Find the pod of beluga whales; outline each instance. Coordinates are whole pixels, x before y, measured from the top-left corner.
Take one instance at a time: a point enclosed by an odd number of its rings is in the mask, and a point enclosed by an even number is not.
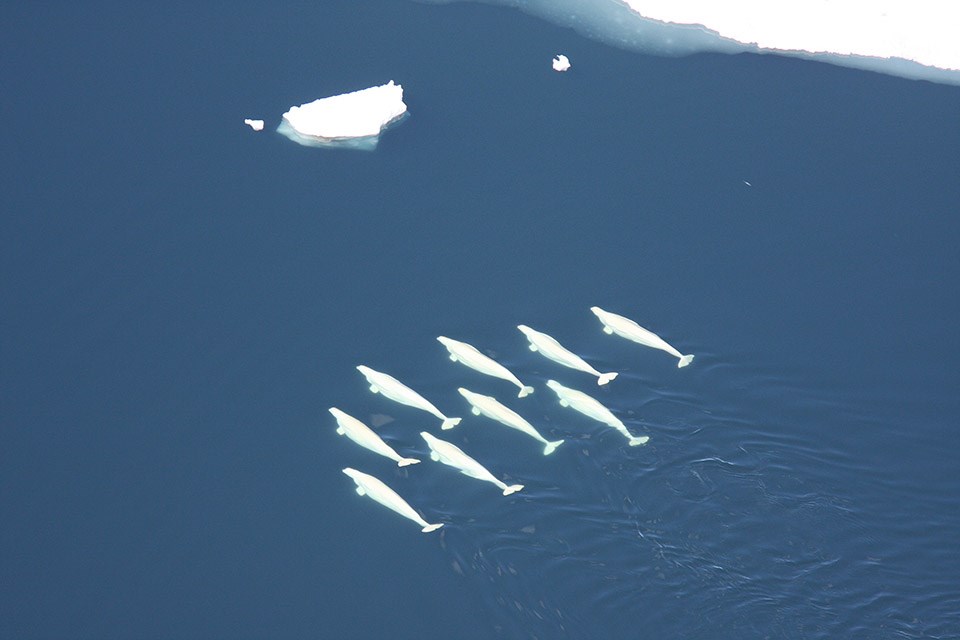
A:
[[[452,429],[462,422],[460,417],[449,417],[421,395],[392,376],[361,365],[355,368],[367,379],[370,391],[401,404],[427,412],[441,421],[440,430]],[[429,449],[431,460],[453,467],[466,476],[491,483],[507,496],[524,489],[522,484],[507,485],[459,447],[422,430],[420,434]],[[565,440],[549,441],[527,420],[492,396],[482,395],[461,387],[457,390],[469,404],[473,415],[484,416],[525,434],[543,445],[543,455],[551,455]],[[615,429],[627,439],[629,447],[643,445],[649,441],[649,436],[634,436],[613,412],[588,394],[565,386],[551,379],[546,384],[556,395],[562,407],[569,408]],[[429,523],[396,492],[376,477],[348,467],[342,471],[353,480],[359,495],[366,496],[418,524],[425,533],[442,528],[442,523]],[[511,371],[469,344],[439,335],[437,339],[448,351],[450,359],[483,374],[509,382],[519,389],[518,397],[523,398],[533,393],[534,387],[525,384]],[[678,359],[678,369],[689,365],[695,356],[683,354],[660,337],[627,318],[596,307],[591,307],[607,335],[617,335],[645,346],[664,351]],[[563,366],[595,376],[599,385],[606,385],[618,376],[615,372],[601,373],[552,337],[522,324],[517,327],[526,336],[530,349]],[[337,422],[336,434],[346,436],[360,446],[389,459],[404,467],[420,463],[419,459],[402,456],[382,439],[375,431],[356,418],[332,406],[329,410]]]

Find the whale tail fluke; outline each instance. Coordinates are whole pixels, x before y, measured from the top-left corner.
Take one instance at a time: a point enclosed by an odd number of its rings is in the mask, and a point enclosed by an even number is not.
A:
[[[403,458],[397,462],[399,467],[403,467],[415,464],[422,462],[418,459],[408,458]]]
[[[645,436],[635,437],[631,436],[629,439],[629,446],[637,446],[646,444],[649,440],[649,436]]]
[[[610,372],[602,374],[598,377],[598,385],[605,385],[612,381],[618,376],[618,372]]]
[[[564,441],[563,439],[555,441],[548,442],[544,449],[543,455],[549,455],[553,453]]]
[[[436,530],[444,526],[443,523],[439,523],[435,524],[429,524],[421,529],[423,533],[428,533]]]
[[[682,355],[678,362],[678,368],[682,368],[688,366],[693,360],[695,356],[692,354],[687,355]]]
[[[507,496],[522,490],[525,486],[518,484],[514,484],[516,485],[511,485],[507,487],[507,488],[503,490],[503,496]]]
[[[518,395],[519,398],[523,398],[533,393],[535,388],[531,386],[523,386]]]
[[[447,418],[443,420],[441,426],[442,430],[447,430],[452,429],[456,426],[461,422],[461,418],[457,417],[458,418]]]

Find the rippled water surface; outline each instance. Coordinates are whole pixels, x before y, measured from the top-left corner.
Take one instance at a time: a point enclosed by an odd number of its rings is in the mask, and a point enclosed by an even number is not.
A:
[[[1,145],[0,285],[4,298],[0,353],[0,549],[0,636],[6,637],[931,638],[960,637],[958,314],[960,163],[960,89],[765,56],[648,57],[607,47],[511,10],[480,5],[437,6],[385,1],[238,5],[230,13],[183,2],[143,9],[108,3],[15,7],[0,27]],[[411,117],[385,134],[375,152],[303,148],[273,133],[281,113],[295,104],[392,80],[404,85]],[[444,435],[523,492],[510,496],[431,461],[401,469],[337,436],[327,408],[334,405],[368,422],[403,454],[427,458],[419,431],[441,434],[437,419],[370,394],[357,364],[392,373],[464,423]],[[458,386],[496,396],[564,446],[546,458],[535,440],[468,412]],[[632,317],[697,359],[682,370],[670,356],[601,333],[592,304]],[[501,361],[538,391],[519,400],[514,387],[449,362],[437,335],[466,340]],[[432,535],[354,492],[345,465],[377,475],[443,529]],[[548,378],[591,393],[650,443],[631,449],[621,434],[557,405]],[[605,386],[529,351],[517,323],[547,332],[617,380]],[[559,51],[571,57],[570,73],[554,74],[549,61]],[[264,117],[268,130],[257,135],[241,124],[244,117]]]

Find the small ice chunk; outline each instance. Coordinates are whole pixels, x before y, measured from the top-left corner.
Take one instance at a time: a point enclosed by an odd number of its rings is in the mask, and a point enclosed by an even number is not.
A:
[[[552,64],[554,71],[562,72],[566,71],[571,67],[568,57],[562,54],[559,54],[553,59]]]
[[[320,99],[298,106],[293,106],[283,116],[278,132],[298,143],[307,146],[341,146],[371,149],[375,147],[381,132],[389,125],[401,119],[406,113],[402,86],[391,81],[387,84],[340,95]]]
[[[249,119],[244,119],[244,123],[249,126],[255,131],[263,131],[265,124],[264,120],[251,119],[247,118]]]

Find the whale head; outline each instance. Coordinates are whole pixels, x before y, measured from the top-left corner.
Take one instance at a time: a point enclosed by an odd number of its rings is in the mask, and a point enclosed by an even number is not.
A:
[[[357,481],[358,475],[360,472],[352,468],[348,467],[341,470],[343,473],[348,476]]]
[[[529,327],[526,325],[521,324],[516,327],[525,335],[529,336],[530,334],[533,330]]]
[[[438,336],[437,339],[439,342],[445,346],[450,346],[453,341],[449,338],[445,336]]]
[[[560,392],[559,391],[564,388],[564,387],[557,382],[553,380],[548,380],[546,384],[550,388],[556,392]]]
[[[328,410],[334,417],[338,418],[342,417],[346,414],[345,413],[339,409],[334,407],[330,407]]]
[[[594,306],[589,309],[599,318],[603,316],[601,315],[607,313],[606,311],[597,306]]]
[[[429,444],[433,444],[437,439],[431,434],[423,430],[420,434],[423,439]]]
[[[366,377],[371,371],[370,368],[364,365],[359,365],[355,368]]]

